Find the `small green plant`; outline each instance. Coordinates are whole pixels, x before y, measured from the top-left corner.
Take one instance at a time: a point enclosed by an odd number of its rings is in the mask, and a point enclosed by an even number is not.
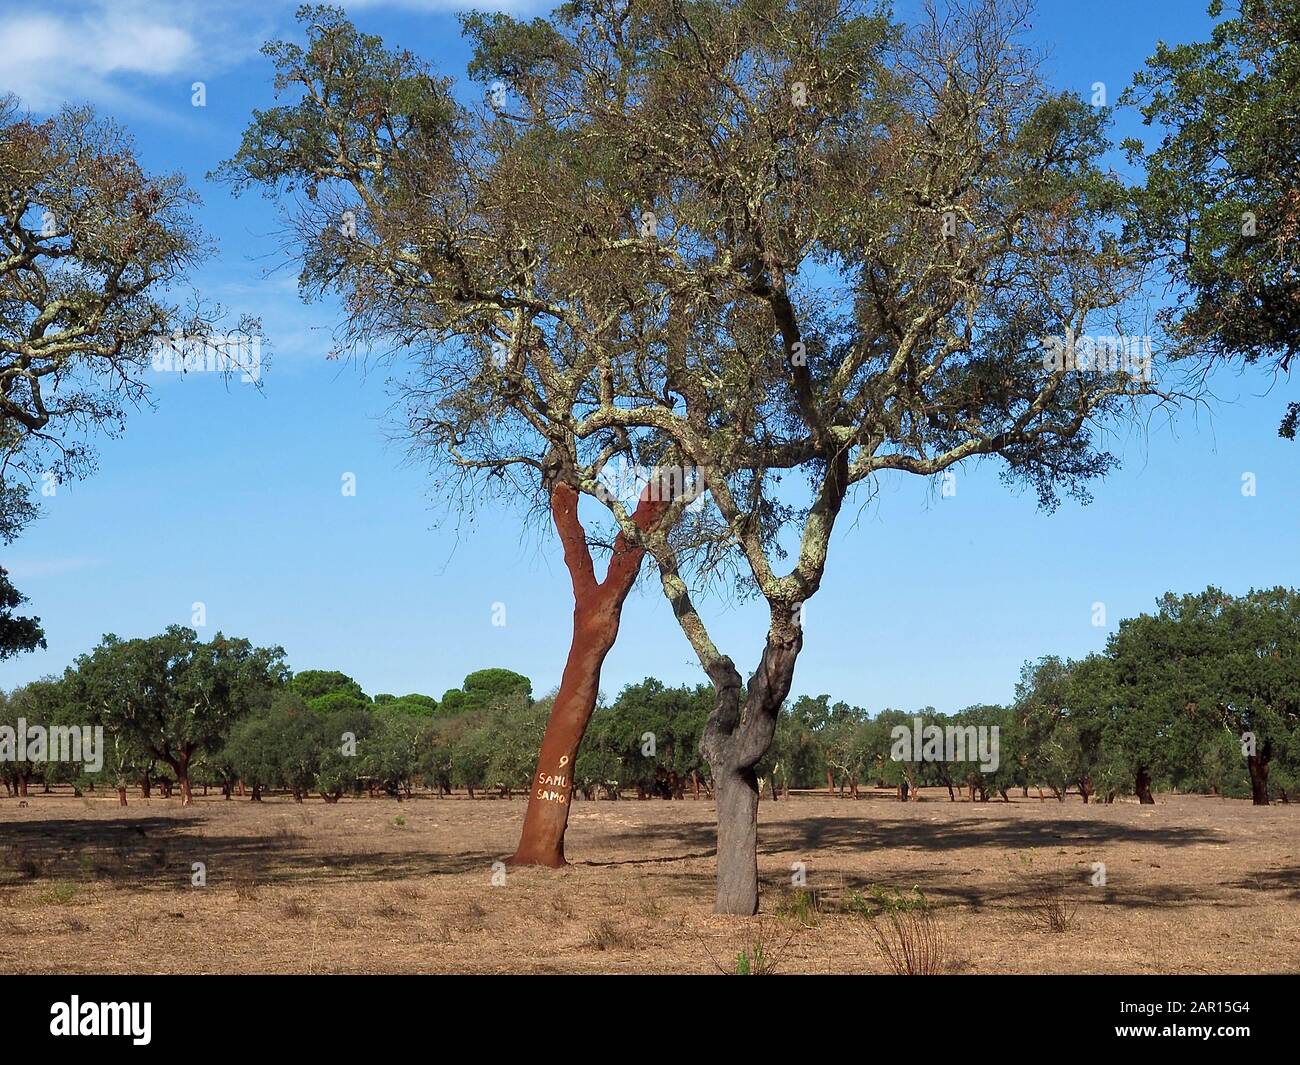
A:
[[[60,882],[52,885],[39,896],[40,902],[55,905],[69,905],[76,897],[80,888],[74,883],[68,882]]]
[[[857,889],[853,889],[841,898],[840,909],[843,913],[865,919],[869,919],[877,915],[878,909],[873,905],[871,894]]]
[[[871,888],[872,899],[877,905],[881,913],[888,914],[927,911],[930,907],[928,901],[919,887],[914,885],[910,891],[900,891],[876,885]]]
[[[880,885],[873,885],[864,891],[855,889],[847,893],[842,899],[840,905],[841,912],[866,919],[872,919],[893,913],[907,912],[925,908],[927,903],[923,894],[917,886],[906,892]]]
[[[767,958],[762,942],[756,942],[752,947],[742,951],[737,956],[736,975],[768,975],[774,973],[774,964]]]
[[[748,922],[744,930],[740,950],[736,951],[733,962],[729,965],[724,965],[709,951],[708,946],[701,941],[716,969],[725,975],[771,975],[776,973],[782,957],[799,931],[798,927],[787,930],[777,920],[770,921],[760,917]],[[730,950],[735,950],[734,944],[723,957],[730,956]]]
[[[813,891],[801,888],[786,893],[780,898],[775,909],[776,916],[795,922],[804,927],[811,928],[816,924],[820,908],[820,901]]]
[[[405,816],[399,815],[393,819],[393,825],[398,828],[405,827],[406,823]]]

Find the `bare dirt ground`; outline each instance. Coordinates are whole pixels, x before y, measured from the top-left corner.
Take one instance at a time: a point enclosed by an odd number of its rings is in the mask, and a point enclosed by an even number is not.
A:
[[[737,954],[760,942],[780,973],[887,973],[870,919],[836,911],[853,890],[920,888],[933,903],[948,945],[949,971],[969,973],[1105,973],[1300,972],[1300,805],[1257,808],[1233,799],[1161,795],[1155,807],[1014,799],[1010,804],[953,802],[935,790],[918,803],[899,803],[881,791],[856,801],[812,794],[760,805],[759,853],[763,916],[749,920],[712,915],[713,803],[705,801],[576,802],[571,815],[567,870],[511,870],[493,887],[493,863],[512,852],[525,807],[523,800],[360,799],[333,805],[274,798],[261,803],[200,797],[190,810],[159,797],[120,808],[114,798],[32,795],[23,809],[17,799],[0,799],[0,968],[7,972],[245,972],[704,973],[735,970]],[[1046,881],[1072,918],[1064,932],[1041,930],[1034,901]],[[798,919],[787,914],[793,863],[803,862],[818,909]],[[207,887],[191,886],[194,862],[206,865]],[[1094,886],[1094,863],[1105,863],[1106,885]]]

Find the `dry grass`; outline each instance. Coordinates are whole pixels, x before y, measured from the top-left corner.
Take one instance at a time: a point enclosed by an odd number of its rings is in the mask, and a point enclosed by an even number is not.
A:
[[[617,924],[611,919],[605,918],[596,922],[590,930],[585,945],[600,951],[615,950],[630,950],[638,945],[638,938],[630,930]]]
[[[1066,933],[1073,923],[1079,906],[1067,896],[1064,885],[1057,878],[1044,876],[1036,879],[1031,885],[1026,910],[1032,927],[1051,933]]]
[[[404,907],[396,899],[386,898],[372,909],[373,915],[385,921],[401,921],[413,916],[412,911]]]
[[[255,873],[246,871],[235,872],[232,878],[232,885],[236,898],[244,902],[253,902],[258,898],[260,885],[258,877]]]
[[[857,801],[810,795],[760,805],[759,850],[762,916],[753,920],[712,913],[714,822],[711,801],[576,802],[565,847],[574,864],[563,870],[510,869],[504,886],[493,886],[493,864],[512,852],[526,804],[520,801],[416,798],[399,807],[385,799],[298,804],[273,795],[260,803],[204,797],[182,812],[178,797],[117,807],[114,796],[84,801],[65,794],[32,797],[27,808],[0,798],[0,969],[27,972],[194,972],[737,972],[742,954],[751,973],[883,973],[895,970],[874,931],[895,935],[871,892],[922,890],[957,962],[968,972],[1300,972],[1300,805],[1263,808],[1211,797],[1163,796],[1155,807],[1045,802],[950,803],[937,791],[917,803],[898,803],[878,792]],[[1060,878],[1062,902],[1075,911],[1061,933],[1047,935],[1026,923],[1040,874]],[[809,868],[806,889],[792,889],[789,870],[799,861]],[[191,887],[191,862],[207,865],[209,887]],[[1105,887],[1090,887],[1089,871],[1099,861],[1108,867]]]
[[[952,971],[955,966],[950,942],[931,905],[919,889],[915,888],[910,892],[875,891],[873,898],[879,909],[879,915],[873,919],[872,929],[879,953],[895,975],[940,975]]]
[[[303,920],[311,916],[312,910],[309,904],[297,896],[291,896],[280,903],[280,914],[288,920]]]
[[[705,951],[716,970],[724,975],[773,975],[777,974],[799,932],[798,928],[790,930],[781,922],[760,916],[741,923],[738,929],[729,940],[728,946],[721,957],[715,956],[712,950],[702,941]]]
[[[569,899],[563,895],[554,895],[547,901],[546,913],[550,922],[556,924],[563,924],[573,920],[575,915],[573,906]]]

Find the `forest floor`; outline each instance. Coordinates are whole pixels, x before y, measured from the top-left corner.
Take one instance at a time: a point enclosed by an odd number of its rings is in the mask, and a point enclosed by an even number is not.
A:
[[[760,805],[761,915],[748,920],[712,914],[714,814],[710,800],[577,802],[571,813],[565,870],[496,869],[492,865],[512,852],[526,804],[522,799],[360,799],[332,805],[274,797],[260,803],[200,796],[188,810],[173,799],[78,798],[66,793],[0,800],[0,970],[11,973],[473,972],[588,973],[735,972],[738,955],[761,944],[767,961],[787,973],[878,973],[891,971],[877,944],[891,922],[850,913],[854,892],[918,887],[931,902],[945,970],[961,973],[1193,973],[1300,972],[1300,805],[1257,808],[1236,799],[1160,795],[1156,806],[1013,798],[1012,803],[951,802],[934,788],[920,802],[898,803],[891,792],[867,792],[860,801],[811,793]],[[809,899],[792,898],[798,863],[804,863]],[[1064,931],[1045,930],[1053,910],[1068,922]],[[193,886],[194,863],[204,863],[206,887]]]

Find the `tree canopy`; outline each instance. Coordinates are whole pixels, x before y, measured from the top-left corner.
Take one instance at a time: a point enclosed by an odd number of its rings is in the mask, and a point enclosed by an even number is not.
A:
[[[21,653],[47,647],[39,618],[18,616],[13,612],[27,601],[27,597],[21,593],[10,583],[7,571],[0,566],[0,661]]]
[[[149,175],[140,164],[132,140],[119,126],[84,107],[67,107],[41,122],[22,112],[14,96],[0,96],[0,538],[8,538],[36,514],[31,489],[86,474],[93,466],[92,433],[120,431],[128,410],[147,398],[145,375],[155,344],[176,333],[206,333],[210,315],[196,303],[184,310],[172,302],[175,287],[206,252],[203,240],[191,217],[197,199],[180,174]]]
[[[214,753],[223,744],[233,724],[255,708],[266,705],[289,678],[282,648],[257,648],[244,638],[228,638],[218,633],[207,643],[201,642],[193,629],[172,625],[157,637],[123,640],[109,633],[91,653],[81,655],[65,675],[71,698],[90,712],[94,720],[115,732],[121,732],[174,771],[185,802],[190,802],[190,767],[198,756]]]
[[[1136,137],[1127,143],[1131,158],[1146,167],[1145,186],[1138,191],[1139,223],[1177,287],[1176,302],[1164,317],[1181,353],[1249,364],[1264,361],[1285,373],[1300,347],[1300,126],[1295,109],[1300,93],[1300,10],[1292,0],[1238,0],[1229,16],[1220,20],[1207,41],[1170,46],[1162,43],[1137,78],[1128,98],[1139,105],[1144,122],[1160,131],[1151,151]],[[1300,402],[1289,402],[1279,433],[1294,440],[1300,417]],[[1210,15],[1223,16],[1224,0],[1211,0]]]

